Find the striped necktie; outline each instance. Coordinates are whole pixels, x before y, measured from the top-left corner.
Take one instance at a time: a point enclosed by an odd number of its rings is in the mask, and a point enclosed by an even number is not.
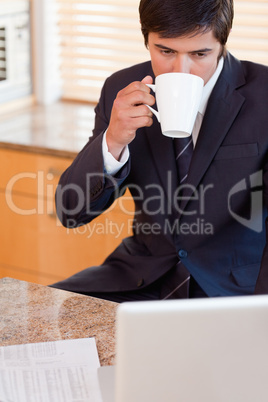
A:
[[[175,299],[188,298],[189,296],[190,275],[188,271],[180,261],[179,261],[175,267],[169,271],[165,278],[165,282],[162,289],[162,299]],[[176,159],[177,171],[179,178],[179,184],[181,184],[185,181],[187,177],[192,155],[193,151],[193,141],[192,136],[181,138],[174,138],[174,150]]]
[[[172,299],[182,299],[189,298],[190,275],[188,271],[180,261],[166,274],[164,278],[161,291],[161,299],[165,300]]]
[[[174,148],[175,154],[178,173],[179,178],[179,182],[180,184],[184,182],[186,180],[193,152],[193,141],[192,136],[188,136],[190,137],[178,138],[174,138]]]

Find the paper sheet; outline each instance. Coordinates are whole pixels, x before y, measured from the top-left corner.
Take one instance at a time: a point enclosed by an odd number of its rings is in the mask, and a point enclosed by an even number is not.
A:
[[[0,347],[0,402],[102,402],[97,375],[97,370],[100,365],[94,338],[85,338],[81,339],[57,341]]]

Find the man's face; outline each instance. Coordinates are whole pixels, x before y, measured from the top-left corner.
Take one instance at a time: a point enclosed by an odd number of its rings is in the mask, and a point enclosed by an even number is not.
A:
[[[148,38],[148,46],[150,53],[152,65],[155,76],[165,73],[176,72],[190,73],[202,77],[205,84],[206,84],[216,70],[219,56],[222,51],[222,46],[215,38],[211,30],[209,32],[192,36],[192,35],[174,38],[162,38],[158,33],[150,32]]]

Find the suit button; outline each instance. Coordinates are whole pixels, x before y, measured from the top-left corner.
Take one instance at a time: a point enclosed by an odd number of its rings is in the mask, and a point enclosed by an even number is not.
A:
[[[188,255],[187,251],[182,249],[180,250],[179,250],[178,254],[180,258],[186,258]]]
[[[138,281],[137,286],[137,287],[141,287],[144,283],[144,279],[142,278]]]

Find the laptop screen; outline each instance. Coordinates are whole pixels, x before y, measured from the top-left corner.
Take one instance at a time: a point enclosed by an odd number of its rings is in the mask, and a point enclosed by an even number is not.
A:
[[[119,306],[117,318],[115,384],[115,402],[121,402],[215,402],[219,401],[230,402],[267,402],[268,394],[267,376],[268,368],[268,296],[244,296],[240,297],[140,302],[123,303]]]

